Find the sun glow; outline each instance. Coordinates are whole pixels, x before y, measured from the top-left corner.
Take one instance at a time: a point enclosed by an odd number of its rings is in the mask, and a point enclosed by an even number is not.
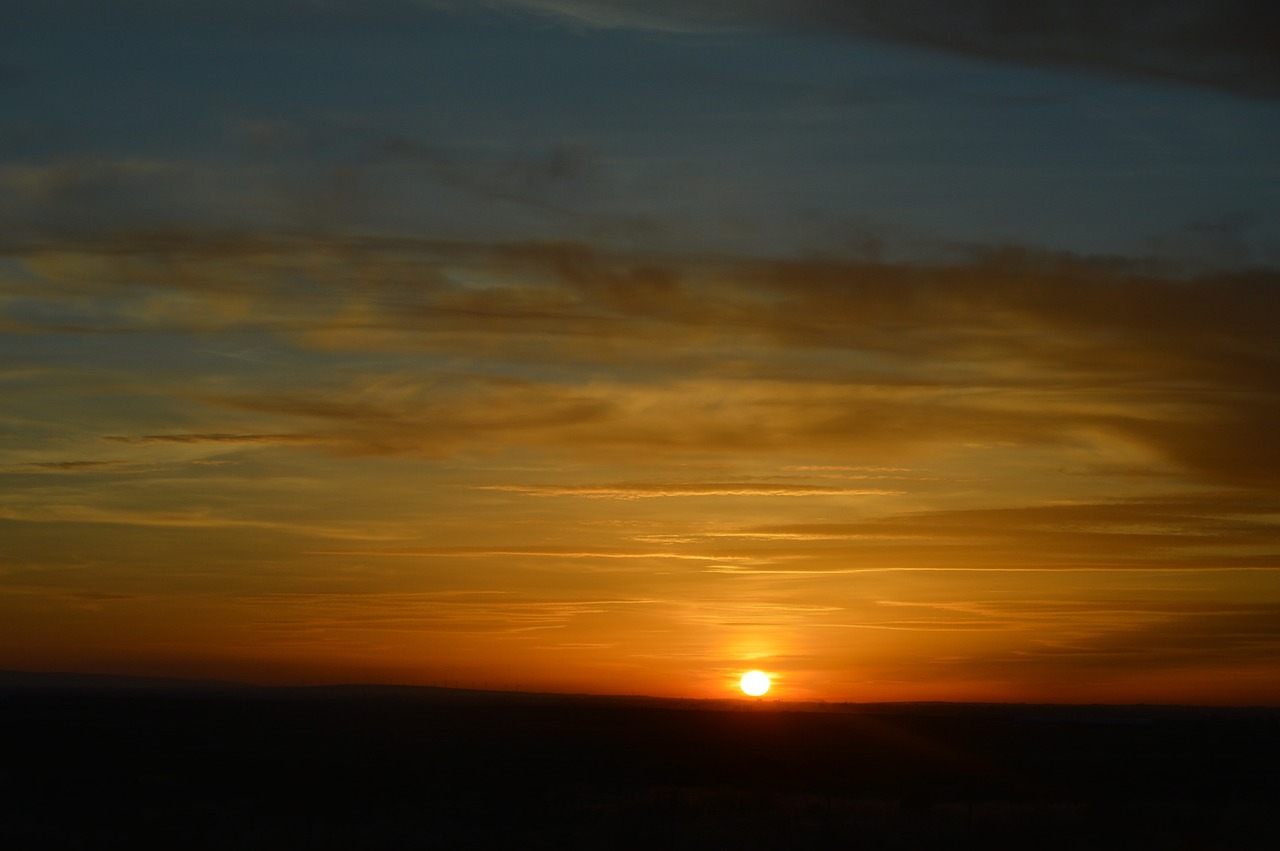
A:
[[[752,696],[761,696],[769,691],[771,683],[769,677],[761,671],[754,670],[746,673],[742,676],[740,683],[741,690],[746,694]]]

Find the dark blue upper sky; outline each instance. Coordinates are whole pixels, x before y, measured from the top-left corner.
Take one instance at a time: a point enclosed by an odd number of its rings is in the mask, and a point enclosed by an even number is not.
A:
[[[1090,253],[1177,253],[1212,262],[1274,262],[1280,243],[1280,116],[1273,98],[1098,69],[994,59],[820,27],[632,26],[630,17],[605,28],[569,16],[470,3],[440,10],[401,2],[348,10],[340,4],[270,3],[252,14],[134,4],[115,14],[62,4],[20,11],[3,41],[0,211],[26,233],[173,226],[326,228],[468,240],[571,239],[642,250],[785,255],[858,253],[874,241],[891,251],[924,252],[945,244],[1017,244]]]

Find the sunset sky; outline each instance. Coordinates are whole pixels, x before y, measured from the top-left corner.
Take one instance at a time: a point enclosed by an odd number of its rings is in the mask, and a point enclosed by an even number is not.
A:
[[[1280,15],[1272,1],[718,0],[262,0],[256,3],[8,0],[0,33],[0,668],[222,678],[265,683],[390,682],[700,697],[730,697],[743,670],[768,671],[779,699],[1280,703]]]

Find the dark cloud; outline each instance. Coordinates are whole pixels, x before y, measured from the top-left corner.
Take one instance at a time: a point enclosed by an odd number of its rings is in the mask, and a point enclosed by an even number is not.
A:
[[[1033,368],[1042,389],[1094,400],[1092,410],[1076,407],[1058,421],[1121,435],[1148,445],[1183,467],[1220,483],[1273,484],[1280,479],[1280,452],[1266,438],[1280,423],[1280,359],[1272,342],[1280,333],[1280,277],[1273,271],[1197,274],[1188,278],[1131,262],[1014,253],[934,268],[830,263],[783,264],[766,271],[760,281],[773,298],[769,307],[774,330],[788,345],[879,351],[891,358],[928,359],[955,367],[1021,363]],[[1147,409],[1120,411],[1111,402],[1148,400]],[[1019,412],[1006,409],[1000,417],[1006,428],[1019,421]],[[1033,414],[1027,421],[1031,432],[1049,423]],[[969,408],[971,418],[992,411]]]
[[[1032,642],[1012,653],[986,658],[965,658],[952,661],[980,674],[1017,678],[1044,673],[1069,682],[1079,677],[1120,677],[1192,670],[1220,671],[1233,665],[1245,667],[1272,662],[1280,653],[1280,605],[1204,601],[1201,611],[1180,611],[1157,607],[1118,625],[1089,629],[1071,636]]]
[[[112,158],[94,154],[44,159],[18,158],[0,166],[0,219],[7,224],[0,246],[28,244],[49,240],[93,238],[120,229],[173,228],[180,222],[202,219],[212,210],[213,185],[202,178],[200,171],[184,163],[155,160],[146,157]],[[38,134],[38,127],[28,132]]]
[[[653,28],[776,27],[843,32],[975,56],[1038,65],[1059,65],[1109,73],[1173,80],[1263,97],[1280,97],[1280,11],[1270,0],[1172,0],[1156,4],[1147,0],[750,0],[692,0],[510,0],[513,4],[535,8],[595,26],[637,26]]]
[[[544,147],[539,151],[516,154],[497,153],[486,157],[473,150],[461,151],[423,143],[407,137],[392,137],[369,152],[371,161],[407,162],[426,166],[437,180],[489,198],[568,212],[567,204],[574,196],[600,186],[606,178],[600,153],[592,147],[579,142],[562,141]]]
[[[342,455],[422,455],[441,458],[464,449],[492,444],[557,442],[576,427],[594,424],[609,416],[610,402],[571,389],[525,382],[482,378],[412,384],[397,388],[389,398],[365,387],[332,388],[325,396],[296,393],[205,400],[230,407],[307,421],[313,430],[306,442],[325,443]]]
[[[916,0],[905,2],[819,0],[797,5],[812,9],[815,20],[894,39],[982,56],[1032,63],[1062,64],[1108,72],[1165,78],[1271,97],[1280,95],[1280,59],[1273,48],[1280,38],[1280,14],[1273,3],[1262,0],[1179,0],[1159,4],[1138,0]]]
[[[93,22],[163,20],[243,28],[364,26],[414,22],[444,11],[494,19],[514,10],[532,11],[586,27],[629,27],[673,31],[768,28],[847,33],[979,57],[1037,65],[1053,65],[1182,82],[1262,97],[1280,97],[1280,11],[1271,0],[1078,0],[483,0],[381,0],[359,3],[342,0],[275,0],[247,5],[203,1],[175,4],[146,0],[114,3],[108,8],[88,0],[25,0],[11,4],[11,20],[17,23],[53,15]]]
[[[283,202],[295,202],[294,215],[313,225],[331,227],[378,215],[376,208],[407,183],[416,186],[415,195],[445,196],[438,202],[451,208],[454,216],[460,215],[459,198],[488,211],[513,207],[572,221],[600,218],[606,222],[621,218],[591,209],[616,196],[620,181],[599,149],[578,139],[564,138],[545,143],[519,139],[502,139],[462,144],[420,137],[409,132],[387,134],[384,128],[356,118],[322,115],[290,118],[233,116],[222,120],[229,141],[284,179],[287,189]]]
[[[250,4],[227,3],[216,0],[193,0],[177,5],[161,0],[121,0],[106,6],[94,0],[12,0],[7,9],[14,24],[50,19],[75,20],[88,24],[131,24],[143,21],[188,22],[226,27],[234,30],[272,28],[326,27],[344,25],[350,27],[372,23],[383,24],[417,20],[435,11],[463,9],[469,4],[464,0],[373,0],[367,3],[356,0],[271,0]]]

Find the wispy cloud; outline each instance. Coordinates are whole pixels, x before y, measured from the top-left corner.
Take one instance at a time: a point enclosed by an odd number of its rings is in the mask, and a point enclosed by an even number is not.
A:
[[[739,575],[811,576],[888,573],[1126,573],[1165,572],[1194,574],[1273,572],[1280,569],[1275,502],[1263,496],[1250,501],[1246,492],[1211,492],[1165,497],[919,512],[875,516],[854,522],[794,524],[708,530],[700,538],[711,540],[741,539],[743,547],[758,544],[759,562],[715,565],[710,571]],[[786,552],[786,559],[767,560],[765,552]]]
[[[71,503],[64,504],[44,503],[35,505],[0,505],[0,519],[25,523],[100,524],[160,528],[195,529],[259,529],[307,537],[349,540],[386,540],[388,535],[362,528],[338,525],[309,524],[236,516],[205,511],[165,511],[103,507]]]
[[[223,329],[238,327],[277,335],[283,343],[321,352],[465,358],[474,371],[417,379],[381,372],[316,392],[294,387],[204,393],[202,401],[263,415],[271,431],[112,434],[116,442],[313,443],[341,454],[447,456],[480,441],[632,453],[779,452],[796,445],[893,462],[912,461],[946,446],[1105,447],[1153,470],[1219,484],[1266,486],[1280,476],[1280,450],[1268,436],[1280,413],[1274,391],[1280,371],[1273,347],[1280,294],[1275,270],[1217,271],[1180,268],[1150,260],[1101,259],[1023,250],[962,252],[950,263],[918,264],[828,260],[807,262],[627,256],[566,244],[464,245],[377,239],[297,240],[175,233],[121,234],[111,243],[16,251],[52,284],[19,296],[49,314],[83,299],[78,281],[132,279],[134,285],[107,290],[95,303],[93,326],[191,330],[156,305],[172,298],[197,307],[209,299]],[[357,279],[308,272],[355,257],[366,272]],[[544,379],[499,378],[514,362],[542,363]],[[407,289],[400,281],[402,263],[412,262],[430,284]],[[241,302],[233,312],[222,303],[231,290]],[[65,322],[42,331],[67,334]]]
[[[485,634],[519,633],[563,628],[574,619],[655,604],[656,600],[641,598],[538,599],[503,599],[501,595],[488,595],[476,592],[415,593],[293,594],[245,595],[238,601],[263,612],[256,622],[258,628],[265,631],[304,635],[308,632],[374,631],[379,632],[417,631],[470,632]]]
[[[816,604],[805,605],[775,601],[740,602],[736,603],[719,600],[707,600],[678,607],[673,617],[685,624],[724,626],[771,626],[802,623],[814,623],[841,611],[841,607]]]

